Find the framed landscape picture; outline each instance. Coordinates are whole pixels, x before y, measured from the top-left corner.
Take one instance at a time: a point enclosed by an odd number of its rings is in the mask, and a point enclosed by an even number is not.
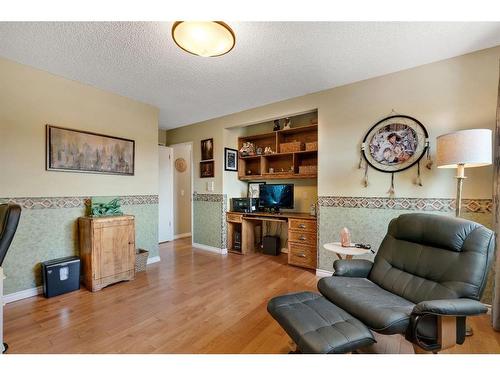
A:
[[[227,171],[237,171],[238,169],[238,150],[228,148],[224,148],[224,170]]]
[[[201,160],[204,161],[209,160],[213,160],[214,158],[213,150],[214,148],[213,138],[209,138],[211,139],[206,139],[201,141]]]
[[[46,169],[50,171],[65,171],[89,173],[128,175],[134,175],[135,161],[135,141],[127,139],[77,130],[46,125]]]
[[[214,177],[214,161],[201,161],[200,164],[200,178],[210,178]]]

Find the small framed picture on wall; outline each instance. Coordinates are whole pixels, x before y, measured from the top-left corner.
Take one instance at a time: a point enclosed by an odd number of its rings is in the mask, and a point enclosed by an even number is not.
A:
[[[211,161],[201,161],[200,164],[200,178],[213,178],[214,176],[214,162],[213,160]]]
[[[228,148],[224,148],[224,170],[227,171],[238,171],[238,150]]]
[[[211,139],[206,139],[201,141],[201,160],[204,161],[209,160],[213,160],[214,158],[213,151],[214,153],[214,145],[213,138],[209,138]]]
[[[247,197],[250,198],[259,198],[259,196],[260,186],[266,184],[266,182],[249,182],[248,184],[248,188]]]

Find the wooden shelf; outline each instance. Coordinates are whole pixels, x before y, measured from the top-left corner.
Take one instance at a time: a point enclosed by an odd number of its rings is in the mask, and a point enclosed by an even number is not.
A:
[[[318,126],[317,124],[313,124],[313,125],[304,126],[288,129],[283,129],[276,132],[276,133],[283,134],[293,134],[308,131],[316,131],[317,134],[317,130]]]
[[[245,156],[239,156],[239,166],[238,175],[239,179],[244,181],[274,179],[312,179],[317,178],[317,173],[305,174],[299,174],[299,167],[304,166],[317,166],[318,150],[306,150],[278,153],[281,144],[292,142],[300,142],[303,144],[311,142],[317,142],[317,138],[318,124],[303,126],[274,132],[242,137],[238,138],[238,145],[240,150],[244,142],[250,142],[254,143],[255,148],[261,148],[270,147],[276,153],[268,154]],[[275,173],[269,173],[270,169],[274,169]],[[276,172],[281,170],[288,171],[284,173]]]
[[[268,174],[256,175],[249,175],[241,177],[239,177],[239,180],[246,181],[269,180],[275,180],[280,179],[278,180],[287,179],[315,179],[317,178],[317,174],[308,174],[290,173],[285,175],[277,174],[272,174],[266,173]]]

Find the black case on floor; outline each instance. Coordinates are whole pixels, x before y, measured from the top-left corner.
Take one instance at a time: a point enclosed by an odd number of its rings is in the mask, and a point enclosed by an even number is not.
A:
[[[274,236],[264,236],[263,239],[263,253],[269,255],[276,255],[274,256],[280,255],[281,252],[280,245],[281,244],[280,237]]]
[[[42,270],[43,288],[44,296],[48,298],[66,293],[80,289],[80,259],[76,256],[72,256],[70,257],[60,258],[45,262],[41,262]]]

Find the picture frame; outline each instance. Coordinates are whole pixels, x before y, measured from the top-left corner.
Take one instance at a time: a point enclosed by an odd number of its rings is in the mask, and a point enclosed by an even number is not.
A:
[[[259,195],[260,185],[264,185],[267,183],[264,181],[260,182],[249,182],[248,184],[247,197],[250,198],[259,198]]]
[[[46,126],[46,171],[52,171],[103,174],[134,176],[135,172],[135,142],[134,140],[97,133],[81,130],[61,127],[48,124]]]
[[[214,176],[214,162],[215,161],[212,160],[208,161],[201,161],[200,164],[200,178],[213,178]]]
[[[237,172],[238,170],[238,150],[229,148],[224,148],[224,170],[227,171],[232,171]]]
[[[213,138],[211,138],[207,139],[201,140],[201,160],[204,161],[213,160],[214,158],[214,147]]]

